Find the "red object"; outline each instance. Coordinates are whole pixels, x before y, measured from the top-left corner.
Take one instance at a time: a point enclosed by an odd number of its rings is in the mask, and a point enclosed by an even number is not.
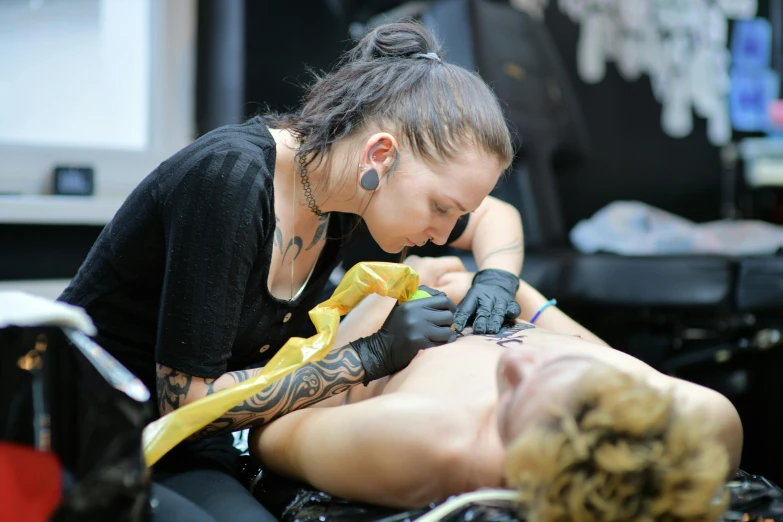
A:
[[[50,519],[61,500],[61,468],[58,458],[52,453],[38,451],[29,446],[0,442],[0,520],[19,522],[46,522]]]
[[[770,103],[769,108],[769,116],[772,123],[775,127],[779,128],[783,128],[783,100],[777,100]]]

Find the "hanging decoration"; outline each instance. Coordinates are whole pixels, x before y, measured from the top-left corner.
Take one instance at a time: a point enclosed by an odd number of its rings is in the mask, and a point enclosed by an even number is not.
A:
[[[754,18],[757,11],[757,0],[558,0],[558,7],[563,13],[580,26],[577,54],[577,68],[580,78],[587,83],[598,83],[605,77],[607,64],[614,63],[621,76],[628,81],[634,81],[645,75],[649,77],[654,97],[662,105],[661,128],[667,135],[678,138],[688,136],[693,130],[694,114],[707,120],[708,140],[716,146],[730,142],[732,132],[728,99],[731,82],[731,54],[729,48],[729,21]],[[511,0],[512,6],[541,18],[550,0]]]

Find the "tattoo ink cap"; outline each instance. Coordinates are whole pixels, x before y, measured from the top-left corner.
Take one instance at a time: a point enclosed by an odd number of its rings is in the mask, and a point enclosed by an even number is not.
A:
[[[427,292],[424,290],[418,289],[413,295],[410,299],[411,301],[431,297],[433,296]]]

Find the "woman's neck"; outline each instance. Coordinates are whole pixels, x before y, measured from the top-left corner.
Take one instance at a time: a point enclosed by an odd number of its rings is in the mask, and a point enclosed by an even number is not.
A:
[[[323,213],[336,212],[359,214],[366,204],[367,195],[358,189],[352,176],[350,166],[355,163],[358,170],[358,161],[350,158],[349,145],[341,143],[333,145],[328,157],[322,157],[307,167],[307,175],[316,205]],[[290,191],[295,188],[291,178],[295,178],[296,201],[299,208],[307,209],[311,214],[302,181],[302,174],[296,154],[298,145],[293,135],[288,130],[269,129],[276,143],[275,186],[287,190],[286,197],[291,198]],[[288,179],[287,183],[277,183]]]

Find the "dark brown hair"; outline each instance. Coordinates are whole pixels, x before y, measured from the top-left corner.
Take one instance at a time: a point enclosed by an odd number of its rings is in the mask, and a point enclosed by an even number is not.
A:
[[[440,56],[440,49],[433,35],[413,20],[379,26],[369,33],[351,50],[346,53],[334,71],[320,78],[307,90],[301,110],[291,115],[267,115],[266,120],[270,126],[288,130],[301,140],[299,154],[304,155],[307,164],[322,160],[333,144],[371,126],[398,133],[398,139],[424,161],[453,160],[460,149],[466,146],[474,146],[497,157],[503,167],[507,168],[513,157],[510,135],[500,106],[493,92],[477,74],[455,65],[422,56],[428,52]]]

